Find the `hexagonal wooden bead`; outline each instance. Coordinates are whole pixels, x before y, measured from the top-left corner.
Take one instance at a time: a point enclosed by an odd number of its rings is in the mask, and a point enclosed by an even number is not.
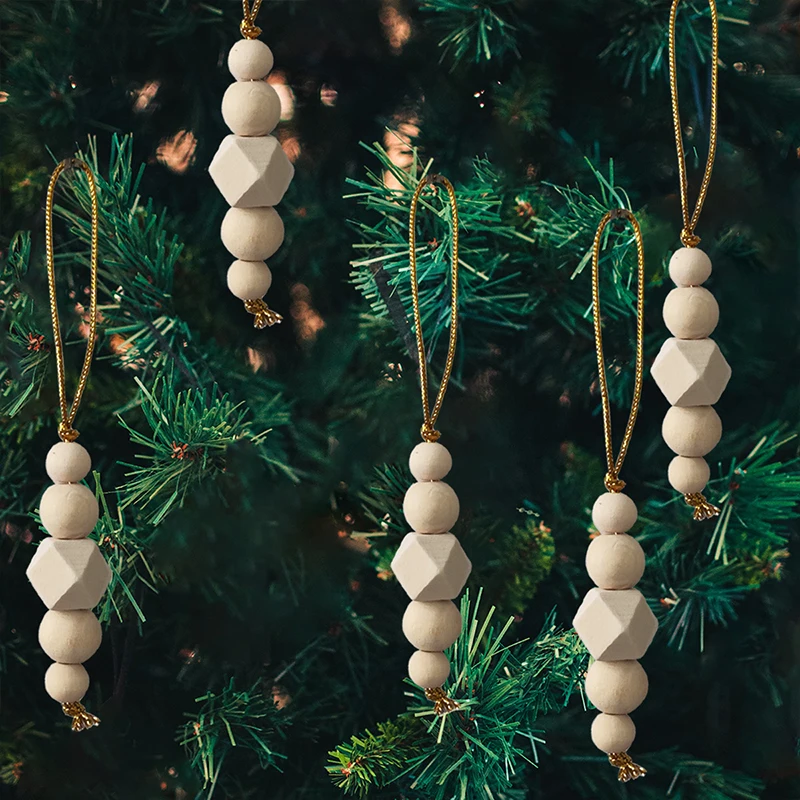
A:
[[[653,378],[671,405],[683,407],[714,405],[720,398],[731,376],[731,368],[720,351],[716,342],[710,339],[690,340],[671,338],[665,342],[652,367],[651,372]]]
[[[577,633],[595,660],[608,661],[638,660],[645,654],[656,633],[658,623],[642,594],[636,589],[614,591],[595,588],[588,592],[573,621]]]
[[[451,600],[458,597],[471,571],[471,563],[454,534],[428,534],[408,533],[402,542],[392,562],[392,569],[399,582],[412,600],[426,601]]]

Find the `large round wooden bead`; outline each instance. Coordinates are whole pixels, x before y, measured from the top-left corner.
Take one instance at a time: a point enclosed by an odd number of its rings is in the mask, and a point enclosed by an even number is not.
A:
[[[264,81],[247,81],[232,83],[225,92],[222,102],[222,115],[226,125],[237,136],[266,136],[272,132],[280,120],[281,106],[279,97],[274,88]]]
[[[697,248],[681,248],[674,253],[670,260],[669,269],[670,277],[677,286],[699,286],[708,279],[712,271],[712,264],[706,253]]]
[[[231,265],[227,274],[228,287],[233,295],[242,300],[256,300],[262,298],[270,288],[272,281],[272,274],[268,266],[262,261],[248,261],[236,260]]]
[[[102,629],[99,621],[90,610],[59,611],[51,610],[44,615],[39,628],[39,643],[46,654],[54,661],[64,664],[80,664],[92,657],[99,647],[102,639]]]
[[[247,81],[260,80],[267,76],[274,66],[274,57],[270,48],[260,40],[254,39],[243,39],[234,44],[228,54],[228,69],[237,81]]]
[[[629,714],[641,705],[648,693],[648,679],[645,671],[638,661],[629,660],[625,661],[605,662],[597,661],[593,662],[586,675],[585,689],[587,697],[598,710],[607,714],[618,715]]]
[[[595,502],[592,511],[592,520],[597,530],[604,534],[627,532],[637,522],[638,512],[635,504],[626,494],[609,492],[599,496]]]
[[[609,754],[614,753],[619,754],[627,752],[633,743],[636,733],[635,725],[629,716],[623,715],[600,714],[595,719],[592,725],[591,732],[592,740],[598,749]]]
[[[88,474],[91,468],[91,458],[87,450],[81,445],[76,442],[59,442],[50,449],[46,458],[46,471],[51,480],[57,484],[77,483],[83,480]]]
[[[253,262],[263,261],[273,255],[280,247],[283,242],[285,233],[284,225],[278,213],[270,206],[260,208],[230,208],[223,219],[221,230],[221,239],[227,250],[239,260]]]
[[[44,493],[40,502],[40,515],[42,526],[53,538],[66,539],[84,538],[92,532],[99,519],[99,506],[94,494],[87,486],[79,483],[51,485]]]
[[[643,549],[634,538],[626,534],[597,536],[591,543],[586,553],[586,567],[590,578],[600,589],[617,590],[633,588],[643,577],[645,566],[645,557]]]
[[[662,427],[662,436],[669,448],[679,455],[694,458],[705,456],[719,443],[722,435],[722,425],[720,417],[712,406],[679,407],[675,406],[670,408],[665,416]]]
[[[412,530],[419,533],[435,534],[448,532],[457,521],[460,509],[458,498],[453,490],[448,484],[441,481],[425,481],[413,484],[407,491],[404,499],[403,510],[407,521]]]
[[[451,600],[429,602],[411,601],[403,616],[402,627],[405,636],[412,645],[419,650],[432,652],[445,650],[453,644],[460,634],[462,621],[459,609]]]
[[[422,442],[412,450],[409,461],[409,467],[412,474],[417,481],[440,481],[449,473],[452,467],[452,458],[447,448],[436,442]]]
[[[451,670],[450,662],[443,652],[430,652],[417,650],[411,657],[408,664],[408,675],[415,684],[425,689],[440,688],[448,678]]]
[[[704,458],[698,457],[693,458],[681,456],[676,456],[671,462],[668,469],[669,482],[676,491],[685,494],[701,493],[710,479],[710,467]]]
[[[53,663],[45,673],[45,690],[51,698],[60,703],[73,703],[80,702],[88,690],[90,682],[89,676],[85,668],[80,664]]]
[[[719,321],[719,306],[713,295],[706,289],[702,287],[681,287],[672,290],[666,298],[663,308],[663,316],[665,324],[674,337],[681,339],[705,339],[714,331]]]

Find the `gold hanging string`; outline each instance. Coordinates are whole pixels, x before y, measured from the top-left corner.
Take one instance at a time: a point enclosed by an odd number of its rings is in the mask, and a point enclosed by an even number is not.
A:
[[[606,213],[600,222],[595,236],[592,253],[592,293],[595,343],[601,392],[607,466],[605,485],[609,492],[621,492],[626,483],[618,478],[629,447],[640,404],[643,377],[644,357],[644,255],[641,229],[634,215],[625,208]],[[631,409],[618,456],[614,459],[610,403],[603,347],[599,281],[599,262],[604,230],[610,221],[624,219],[630,222],[634,230],[636,240],[638,268],[637,273],[637,316],[635,382]]]
[[[700,238],[694,233],[707,195],[714,163],[717,146],[717,96],[718,92],[719,28],[718,14],[715,0],[708,0],[711,13],[712,31],[711,56],[711,90],[709,120],[709,145],[707,161],[694,211],[690,214],[689,208],[687,171],[680,115],[677,70],[676,41],[676,19],[681,0],[673,0],[671,8],[669,27],[669,74],[674,130],[678,160],[683,226],[680,238],[685,247],[696,247],[700,242]]]
[[[259,12],[263,0],[253,0],[252,9],[248,0],[242,0],[243,12],[243,19],[239,26],[243,37],[247,39],[257,39],[263,31],[254,23]]]
[[[59,163],[54,170],[47,190],[46,209],[46,257],[51,315],[56,358],[60,407],[59,436],[65,442],[75,441],[80,435],[73,425],[87,382],[95,345],[97,318],[98,247],[99,217],[97,192],[93,173],[85,162],[76,158],[69,158]],[[53,235],[53,208],[56,185],[59,177],[66,171],[82,170],[87,176],[91,201],[91,216],[92,220],[91,237],[89,326],[86,351],[74,398],[70,407],[67,401],[63,343],[60,326],[56,292],[55,261]]]
[[[421,180],[413,196],[410,209],[409,234],[409,252],[414,318],[415,323],[424,421],[421,430],[422,438],[429,442],[436,442],[440,437],[440,432],[435,429],[453,367],[457,340],[458,308],[459,232],[459,222],[457,202],[454,188],[448,179],[440,175],[428,175]],[[426,352],[422,330],[419,293],[416,246],[416,221],[419,200],[424,188],[441,184],[448,193],[452,219],[451,310],[449,341],[445,367],[433,408],[430,410]]]

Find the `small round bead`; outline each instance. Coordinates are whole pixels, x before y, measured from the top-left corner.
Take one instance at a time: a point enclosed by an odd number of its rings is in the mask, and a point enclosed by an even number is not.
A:
[[[78,483],[71,484],[55,484],[47,488],[41,499],[39,509],[42,526],[52,537],[60,539],[75,539],[87,537],[93,530],[99,519],[99,506],[94,494],[86,485]]]
[[[419,650],[431,652],[443,651],[452,645],[460,634],[462,622],[460,611],[451,600],[429,602],[413,601],[408,605],[402,621],[403,633],[411,644]]]
[[[604,534],[627,532],[637,521],[638,513],[635,503],[626,495],[622,493],[613,493],[609,492],[599,496],[595,502],[592,511],[592,520],[597,530]]]
[[[407,491],[404,499],[403,510],[407,521],[412,530],[419,533],[435,534],[449,532],[458,519],[460,508],[459,501],[454,491],[448,484],[441,481],[426,481],[412,484]]]
[[[641,705],[648,693],[648,679],[645,671],[638,661],[629,660],[625,661],[608,662],[594,661],[587,672],[585,687],[587,697],[598,710],[607,714],[618,715],[629,714]]]
[[[280,99],[274,88],[264,81],[246,81],[231,84],[223,95],[222,106],[222,116],[227,127],[236,135],[248,137],[265,136],[271,133],[279,122],[281,113]]]
[[[90,682],[89,676],[85,668],[80,664],[72,664],[52,663],[45,674],[45,688],[47,693],[51,698],[60,703],[71,703],[80,702],[88,690]]]
[[[46,458],[46,470],[48,475],[55,484],[77,483],[84,479],[88,474],[91,468],[91,458],[87,450],[81,445],[76,442],[59,442],[50,449]]]
[[[662,436],[669,448],[679,455],[694,458],[702,457],[709,453],[720,441],[722,434],[722,425],[720,417],[712,406],[678,407],[670,407],[664,419],[662,427]]]
[[[671,462],[668,469],[669,482],[676,491],[685,494],[701,493],[710,479],[710,467],[704,458],[699,457],[691,458],[677,455]]]
[[[681,287],[672,290],[667,297],[663,307],[663,317],[667,328],[677,339],[705,339],[714,331],[719,321],[719,306],[713,295],[706,289],[702,287]]]
[[[253,300],[262,298],[268,291],[272,283],[272,274],[268,266],[262,261],[248,261],[236,260],[231,265],[227,274],[228,287],[234,296],[243,300]]]
[[[450,471],[452,467],[452,458],[447,448],[436,442],[422,442],[412,450],[409,461],[409,467],[412,474],[417,481],[438,481],[443,479]]]
[[[621,715],[599,714],[593,722],[591,730],[592,741],[599,750],[606,753],[626,753],[633,743],[636,733],[635,725],[629,716]]]
[[[681,248],[674,253],[670,260],[669,269],[670,277],[677,286],[699,286],[708,279],[712,271],[712,264],[706,253],[697,248]]]
[[[267,76],[274,66],[274,58],[271,49],[264,43],[258,40],[243,39],[234,44],[228,54],[228,69],[237,81],[245,81],[260,80]]]
[[[220,234],[224,246],[236,259],[252,262],[263,261],[273,255],[283,243],[285,232],[283,221],[275,209],[270,206],[260,208],[230,208],[223,218]]]
[[[591,579],[602,590],[620,590],[633,588],[643,577],[645,566],[645,554],[637,540],[626,534],[597,536],[591,543],[586,553],[586,568]]]
[[[99,647],[102,639],[102,629],[99,621],[90,610],[59,611],[50,610],[44,615],[39,628],[39,643],[46,654],[54,661],[64,664],[80,664],[92,657]]]
[[[443,652],[435,652],[417,651],[412,654],[408,664],[408,673],[411,680],[417,685],[425,689],[440,688],[448,678],[451,670],[450,662]]]

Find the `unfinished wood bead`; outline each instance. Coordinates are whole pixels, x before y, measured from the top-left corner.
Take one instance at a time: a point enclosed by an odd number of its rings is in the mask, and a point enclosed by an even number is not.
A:
[[[622,493],[613,493],[609,492],[599,496],[595,502],[592,511],[592,519],[596,529],[602,533],[625,533],[637,522],[638,513],[635,503],[626,495]]]
[[[599,750],[609,754],[614,753],[618,754],[628,752],[636,736],[636,728],[631,718],[626,715],[599,714],[593,722],[591,730],[592,741]]]
[[[631,589],[642,579],[645,567],[645,557],[643,549],[634,538],[626,534],[600,535],[591,542],[586,555],[586,567],[590,578],[601,589],[614,590]]]
[[[699,286],[708,279],[712,271],[712,264],[706,253],[697,248],[684,248],[676,251],[671,258],[669,266],[670,277],[677,286]]]
[[[718,402],[731,376],[731,369],[716,343],[710,339],[688,340],[671,338],[666,340],[655,360],[651,369],[651,375],[671,405],[684,407],[712,405]]]
[[[458,540],[450,533],[436,535],[408,533],[402,542],[392,562],[392,571],[411,599],[423,601],[451,600],[458,597],[471,571],[471,564]]]
[[[230,208],[224,217],[221,228],[222,241],[227,250],[237,259],[251,262],[264,261],[273,255],[283,243],[285,233],[283,221],[273,207],[264,208]]]
[[[228,69],[237,81],[244,81],[261,80],[269,74],[274,65],[274,58],[271,49],[264,43],[257,39],[242,39],[234,44],[228,54]]]
[[[39,508],[42,527],[52,536],[59,539],[69,539],[84,538],[92,532],[99,519],[99,506],[94,494],[88,487],[79,483],[73,484],[53,484],[43,494]]]
[[[710,479],[710,467],[704,458],[698,457],[693,458],[681,456],[676,456],[669,465],[668,474],[669,482],[675,490],[683,494],[690,494],[701,493]]]
[[[272,281],[272,274],[268,266],[262,261],[248,261],[236,260],[231,265],[227,274],[228,287],[232,294],[241,300],[256,300],[262,298],[270,288]]]
[[[80,664],[72,664],[52,663],[45,674],[45,690],[51,698],[60,703],[73,703],[80,702],[88,690],[90,682],[89,676],[85,668]]]
[[[663,308],[663,316],[665,324],[674,337],[681,339],[705,339],[714,331],[719,321],[719,306],[713,295],[706,289],[702,287],[681,287],[672,290],[666,298]]]
[[[452,458],[447,448],[436,442],[422,442],[412,450],[409,461],[409,467],[412,474],[417,481],[438,481],[443,479],[450,471],[452,467]]]
[[[639,662],[634,660],[607,662],[596,661],[590,666],[586,676],[585,689],[587,697],[599,711],[612,715],[629,714],[641,705],[648,693],[648,679],[645,671]]]
[[[415,684],[425,689],[440,688],[448,678],[451,670],[450,662],[443,652],[427,652],[418,650],[411,657],[408,664],[408,675]]]
[[[420,533],[433,534],[448,532],[457,521],[460,508],[458,498],[453,490],[448,484],[441,481],[427,481],[414,483],[408,490],[404,499],[403,509],[406,520],[413,531]]]
[[[102,638],[102,629],[99,621],[90,610],[59,611],[51,610],[44,615],[39,628],[39,643],[46,654],[54,661],[64,664],[79,664],[88,660],[99,648]]]
[[[412,601],[407,608],[402,621],[403,633],[411,644],[419,650],[433,652],[445,650],[453,644],[460,634],[462,621],[459,609],[452,601],[446,600],[431,602]]]
[[[51,480],[57,484],[77,483],[83,480],[88,474],[91,468],[91,458],[87,450],[81,445],[76,442],[59,442],[49,449],[46,459],[46,471]]]
[[[712,406],[698,406],[689,408],[673,407],[667,412],[662,425],[662,435],[665,442],[672,451],[679,455],[694,458],[705,457],[719,442],[722,435],[722,424],[719,416]]]
[[[272,132],[280,120],[281,110],[280,99],[274,88],[264,81],[246,81],[231,84],[225,92],[222,102],[222,115],[226,125],[236,136],[266,136]]]

